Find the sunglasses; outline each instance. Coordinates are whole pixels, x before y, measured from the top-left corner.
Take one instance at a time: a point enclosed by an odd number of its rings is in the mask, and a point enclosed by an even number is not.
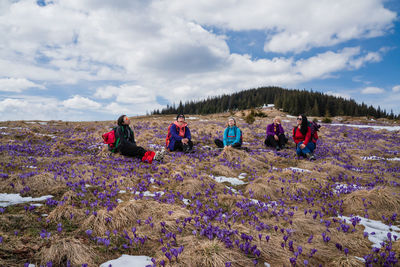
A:
[[[302,118],[297,118],[297,120],[302,120]]]

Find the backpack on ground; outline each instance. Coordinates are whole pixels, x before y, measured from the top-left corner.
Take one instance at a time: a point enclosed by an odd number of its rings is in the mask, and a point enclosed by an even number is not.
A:
[[[120,138],[116,138],[115,136],[115,132],[116,128],[115,126],[111,131],[108,132],[103,134],[102,136],[103,140],[103,144],[104,143],[108,145],[108,149],[112,152],[115,152],[115,150],[118,145],[120,141]]]

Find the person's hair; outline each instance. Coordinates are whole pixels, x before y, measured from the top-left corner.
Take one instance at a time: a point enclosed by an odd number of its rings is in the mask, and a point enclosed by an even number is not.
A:
[[[236,119],[233,117],[229,117],[227,123],[226,121],[225,127],[229,127],[229,120],[233,120],[234,122],[234,126],[236,126]]]
[[[118,126],[122,126],[124,121],[124,117],[127,115],[122,115],[118,118],[117,122]]]
[[[280,116],[276,116],[274,119],[274,120],[278,120],[278,121],[281,125],[281,117]]]
[[[305,136],[307,134],[308,128],[308,121],[307,117],[303,114],[300,114],[302,115],[298,115],[302,117],[301,127],[300,128],[300,132]]]
[[[176,118],[177,121],[179,117],[182,116],[183,116],[184,120],[185,118],[184,114],[178,114]]]

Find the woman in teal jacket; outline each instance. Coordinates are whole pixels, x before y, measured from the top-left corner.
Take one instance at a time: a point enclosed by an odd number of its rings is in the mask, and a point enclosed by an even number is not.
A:
[[[224,130],[224,134],[223,141],[219,139],[215,139],[214,141],[216,145],[220,148],[229,147],[240,148],[242,144],[242,133],[240,129],[236,126],[236,121],[232,116],[228,121],[228,127]]]

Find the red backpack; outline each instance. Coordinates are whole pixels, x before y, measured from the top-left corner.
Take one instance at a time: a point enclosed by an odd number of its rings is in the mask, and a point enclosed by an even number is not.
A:
[[[103,143],[107,144],[109,148],[112,152],[115,152],[115,149],[119,142],[120,138],[115,139],[115,132],[116,128],[114,128],[109,132],[105,133],[102,135],[103,141]]]

